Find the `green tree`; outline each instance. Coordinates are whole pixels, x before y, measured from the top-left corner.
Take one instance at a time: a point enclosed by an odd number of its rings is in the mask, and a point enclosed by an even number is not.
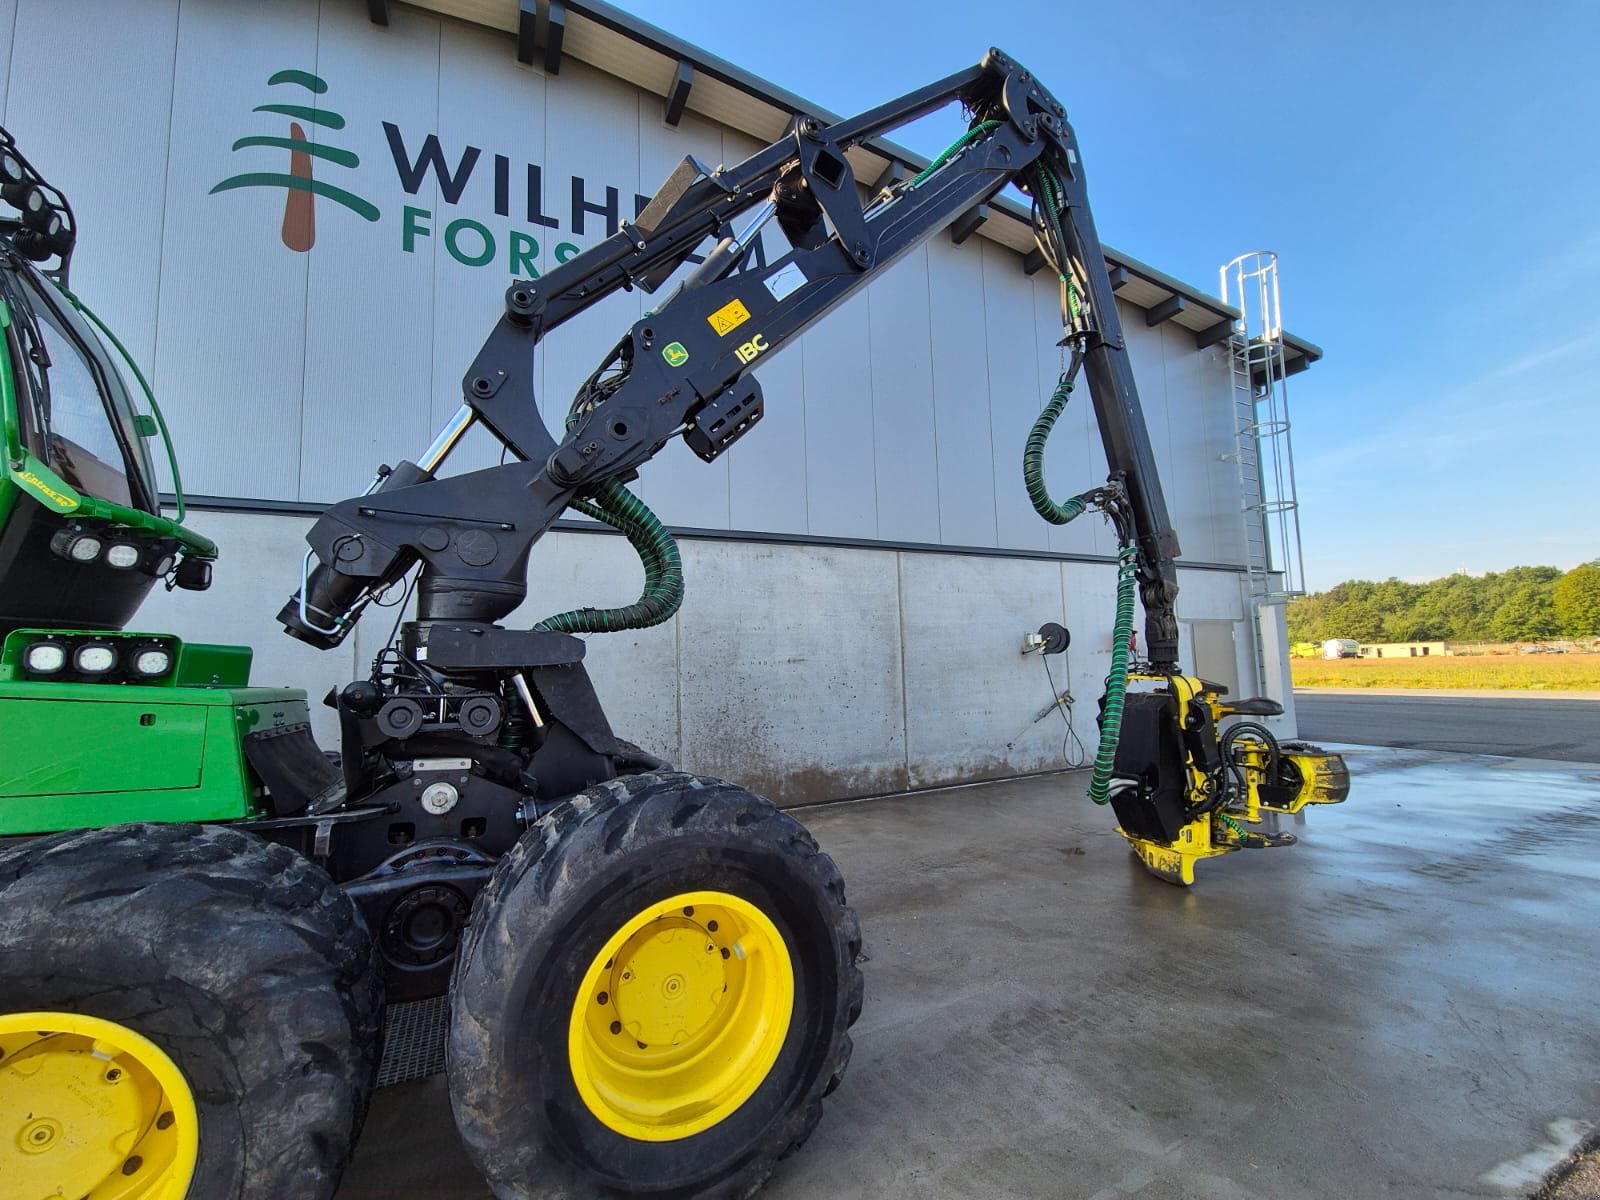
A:
[[[1571,637],[1583,637],[1600,635],[1600,564],[1586,563],[1561,576],[1553,585],[1553,603],[1560,634]]]
[[[1495,638],[1506,641],[1555,637],[1560,628],[1554,605],[1551,582],[1527,580],[1517,585],[1505,595],[1490,621],[1490,631]]]

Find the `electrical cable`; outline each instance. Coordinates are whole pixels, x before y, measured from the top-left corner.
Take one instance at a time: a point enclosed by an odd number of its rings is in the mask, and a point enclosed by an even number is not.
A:
[[[1068,682],[1068,700],[1063,704],[1060,692],[1055,685],[1048,657],[1041,653],[1040,658],[1046,670],[1054,706],[1061,711],[1066,727],[1061,752],[1062,758],[1068,769],[1079,769],[1088,765],[1089,759],[1087,749],[1075,731],[1072,702],[1070,698],[1070,659],[1065,663]],[[1070,752],[1069,745],[1076,743],[1077,751],[1075,755]]]

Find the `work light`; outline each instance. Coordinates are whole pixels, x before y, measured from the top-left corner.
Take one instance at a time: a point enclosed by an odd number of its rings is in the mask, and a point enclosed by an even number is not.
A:
[[[92,562],[99,557],[103,544],[100,538],[79,528],[66,528],[58,531],[52,538],[50,543],[52,551],[70,561],[82,564]]]
[[[159,647],[141,649],[135,653],[132,662],[133,672],[140,677],[153,678],[166,675],[172,666],[172,656],[169,650]]]
[[[86,643],[78,647],[73,659],[75,669],[80,673],[86,675],[103,675],[115,668],[117,656],[113,647],[104,643]]]
[[[42,675],[54,674],[62,670],[66,662],[66,649],[58,643],[48,642],[39,642],[28,647],[24,656],[24,666],[30,674]]]
[[[48,207],[46,197],[38,188],[25,183],[9,183],[0,188],[0,197],[7,203],[21,211],[25,218],[30,215],[44,212]]]
[[[26,180],[26,173],[20,161],[13,155],[9,153],[0,154],[0,184],[7,185],[20,184]]]
[[[127,542],[113,542],[106,551],[106,563],[113,568],[126,570],[137,566],[142,558],[141,548],[135,543]]]

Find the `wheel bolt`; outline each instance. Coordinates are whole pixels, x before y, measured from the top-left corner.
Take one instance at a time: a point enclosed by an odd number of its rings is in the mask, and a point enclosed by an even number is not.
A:
[[[609,1000],[608,992],[602,991],[597,996],[597,1003],[603,1006],[607,1004]]]
[[[692,916],[694,912],[693,906],[686,906],[683,910],[683,914],[686,916]]]
[[[163,1113],[157,1118],[156,1125],[157,1129],[164,1130],[170,1128],[175,1122],[175,1118],[172,1112],[168,1111]]]
[[[115,1083],[122,1077],[122,1072],[120,1068],[113,1067],[107,1070],[104,1077],[105,1081],[109,1083]]]
[[[130,1176],[138,1172],[144,1163],[140,1156],[135,1155],[126,1160],[122,1167],[122,1173],[126,1176]]]
[[[613,1035],[620,1034],[622,1027],[620,1021],[612,1021],[609,1027],[610,1031]]]
[[[716,932],[719,927],[717,920],[712,919],[707,922],[707,930],[710,932]]]
[[[730,951],[726,948],[721,949],[721,956],[724,960],[730,958]]]

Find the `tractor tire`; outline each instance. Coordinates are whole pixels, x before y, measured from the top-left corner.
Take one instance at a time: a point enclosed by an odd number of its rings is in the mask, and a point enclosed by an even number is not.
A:
[[[327,1200],[338,1184],[365,1113],[377,1067],[383,998],[370,938],[357,908],[320,867],[289,849],[225,827],[142,823],[49,836],[0,851],[0,1178],[27,1178],[26,1195],[84,1195],[201,1200]],[[20,1152],[19,1129],[38,1143]]]
[[[728,783],[673,772],[620,777],[579,794],[530,830],[504,858],[480,895],[453,978],[447,1071],[457,1125],[469,1152],[500,1200],[593,1200],[596,1195],[746,1198],[809,1136],[850,1058],[849,1028],[861,1012],[860,931],[837,868],[802,826],[767,801]]]

